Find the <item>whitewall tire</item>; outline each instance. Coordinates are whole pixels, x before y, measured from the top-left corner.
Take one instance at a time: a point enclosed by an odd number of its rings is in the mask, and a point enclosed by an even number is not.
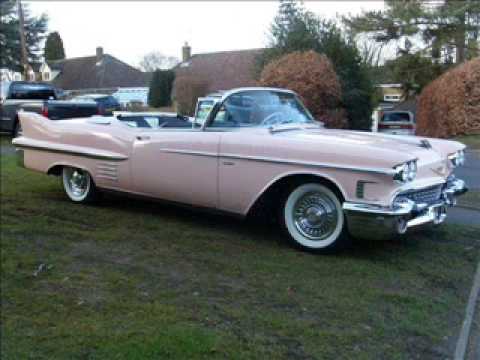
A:
[[[89,203],[94,201],[97,197],[97,191],[94,183],[89,173],[82,169],[70,167],[64,167],[62,171],[62,178],[64,189],[67,195],[71,201],[78,203]]]
[[[341,201],[335,193],[326,186],[318,183],[309,183],[300,185],[295,188],[286,196],[282,210],[281,220],[292,244],[300,249],[315,252],[326,252],[340,249],[345,246],[348,240],[345,217],[343,213]]]

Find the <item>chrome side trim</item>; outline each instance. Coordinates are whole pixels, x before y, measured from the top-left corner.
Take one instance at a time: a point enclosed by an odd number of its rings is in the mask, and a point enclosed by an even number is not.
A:
[[[29,143],[24,140],[22,141],[20,137],[19,139],[14,139],[12,143],[13,143],[16,148],[41,151],[55,153],[59,153],[76,156],[81,156],[94,159],[101,159],[113,161],[120,161],[127,160],[129,157],[119,154],[113,153],[106,151],[99,151],[87,149],[77,148],[78,149],[64,147],[60,144],[53,144],[33,143]]]
[[[223,158],[239,160],[244,160],[279,164],[311,167],[320,168],[327,168],[360,172],[374,173],[393,176],[395,172],[393,169],[371,168],[365,168],[332,164],[326,163],[309,162],[297,160],[289,160],[267,157],[238,155],[229,153],[218,154],[209,152],[182,150],[163,148],[159,151],[167,153],[173,153],[186,155],[201,156]]]
[[[219,157],[217,153],[207,152],[188,150],[183,150],[175,149],[164,148],[160,149],[160,151],[165,153],[169,153],[187,155],[199,156],[208,157]]]

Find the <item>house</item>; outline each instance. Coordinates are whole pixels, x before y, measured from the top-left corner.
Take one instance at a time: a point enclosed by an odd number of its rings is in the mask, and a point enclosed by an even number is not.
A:
[[[15,71],[5,68],[0,68],[0,81],[4,82],[19,81],[23,80],[23,77],[21,73],[17,71]]]
[[[57,87],[66,90],[75,95],[83,93],[112,93],[116,91],[120,88],[129,87],[144,87],[148,86],[152,74],[143,72],[104,52],[102,47],[97,47],[95,56],[79,57],[49,62],[42,65],[41,69],[41,76],[43,81],[49,81]]]
[[[375,85],[379,92],[380,98],[381,96],[380,103],[380,107],[385,110],[392,109],[397,105],[405,100],[405,92],[402,84],[394,83],[383,83]]]
[[[206,83],[207,92],[212,92],[240,87],[252,86],[256,85],[255,72],[257,57],[263,53],[264,49],[254,49],[216,52],[207,53],[191,54],[191,48],[186,42],[182,49],[182,62],[174,68],[177,77],[188,76],[193,78],[200,79]]]

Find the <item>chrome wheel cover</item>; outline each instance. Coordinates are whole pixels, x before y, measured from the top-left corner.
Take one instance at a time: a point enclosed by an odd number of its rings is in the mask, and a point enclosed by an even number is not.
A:
[[[292,209],[293,213],[292,215],[296,229],[304,236],[309,239],[315,241],[324,240],[333,234],[337,227],[338,219],[338,211],[336,205],[328,195],[328,194],[320,192],[310,192],[305,194],[296,201]]]
[[[90,182],[91,184],[90,176],[87,172],[81,169],[73,168],[64,168],[63,180],[65,189],[70,198],[75,201],[80,201],[84,200],[87,196],[90,190]]]

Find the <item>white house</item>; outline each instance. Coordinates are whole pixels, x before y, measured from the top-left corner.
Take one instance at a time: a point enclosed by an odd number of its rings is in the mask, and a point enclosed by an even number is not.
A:
[[[13,71],[9,69],[5,68],[0,68],[0,80],[3,81],[19,81],[23,80],[23,76],[22,75],[20,72]]]

